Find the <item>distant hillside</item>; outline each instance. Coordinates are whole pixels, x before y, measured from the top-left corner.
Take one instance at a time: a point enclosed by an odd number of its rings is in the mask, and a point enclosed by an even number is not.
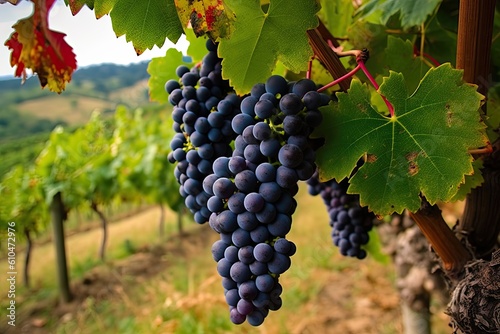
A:
[[[71,82],[66,86],[66,90],[61,95],[77,92],[81,94],[104,96],[111,92],[124,87],[132,86],[136,83],[150,77],[147,72],[148,61],[135,64],[126,65],[106,64],[94,65],[78,69],[73,75]],[[19,78],[0,81],[0,100],[6,104],[19,102],[48,95],[57,95],[46,89],[41,89],[37,76],[29,78],[22,86]]]
[[[110,113],[114,111],[117,104],[123,104],[131,108],[147,105],[149,101],[147,81],[149,77],[147,71],[148,61],[129,65],[104,64],[85,67],[78,69],[74,74],[72,80],[60,95],[41,88],[37,77],[30,77],[22,86],[20,78],[0,81],[0,99],[2,103],[0,109],[0,140],[11,138],[18,138],[34,133],[49,131],[57,124],[80,125],[85,123],[93,111],[97,109],[104,113]]]

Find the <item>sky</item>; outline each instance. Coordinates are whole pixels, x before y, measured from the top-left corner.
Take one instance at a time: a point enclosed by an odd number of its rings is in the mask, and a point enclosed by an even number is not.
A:
[[[155,46],[152,50],[145,51],[141,56],[137,56],[131,43],[126,42],[125,35],[117,38],[113,30],[109,14],[97,20],[93,12],[85,6],[76,16],[72,16],[70,9],[66,7],[63,0],[57,0],[50,12],[49,21],[49,28],[66,34],[65,40],[72,47],[76,56],[78,68],[94,64],[107,63],[128,64],[148,60],[154,57],[164,56],[168,48],[176,46],[167,40],[161,49]],[[10,66],[10,51],[4,44],[13,31],[12,26],[20,19],[30,15],[32,11],[32,3],[28,1],[21,1],[16,7],[8,3],[0,4],[0,76],[13,75],[15,69]],[[182,46],[186,43],[183,38],[177,44]]]

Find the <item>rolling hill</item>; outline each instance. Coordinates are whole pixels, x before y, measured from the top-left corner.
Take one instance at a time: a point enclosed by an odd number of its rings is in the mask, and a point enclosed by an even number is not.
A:
[[[41,88],[36,77],[30,77],[23,85],[19,79],[0,80],[0,100],[3,104],[0,108],[0,141],[23,137],[35,133],[50,131],[56,124],[63,124],[75,126],[84,124],[95,109],[101,110],[104,114],[113,112],[118,104],[122,104],[132,108],[149,104],[147,81],[149,77],[147,70],[148,61],[126,66],[113,64],[103,64],[81,68],[75,72],[72,80],[67,86],[66,90],[59,95]]]

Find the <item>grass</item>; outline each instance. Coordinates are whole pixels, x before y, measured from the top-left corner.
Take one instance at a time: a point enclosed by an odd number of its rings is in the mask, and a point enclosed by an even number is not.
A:
[[[270,313],[263,326],[255,328],[247,324],[236,327],[230,323],[222,288],[210,250],[211,244],[218,237],[206,226],[201,226],[191,223],[188,229],[198,237],[176,238],[170,239],[166,244],[169,250],[161,259],[166,265],[157,274],[133,276],[123,273],[118,277],[122,284],[111,286],[112,294],[104,298],[88,296],[79,307],[77,312],[61,317],[51,313],[50,309],[39,315],[48,322],[43,328],[49,333],[167,333],[182,334],[271,333],[275,334],[325,332],[326,328],[335,330],[345,322],[352,328],[356,328],[358,320],[348,318],[364,316],[362,312],[368,312],[367,319],[370,333],[384,334],[401,333],[401,327],[397,313],[397,296],[391,284],[392,266],[379,264],[372,259],[360,260],[343,258],[331,244],[330,229],[327,223],[327,214],[320,199],[306,196],[302,188],[297,198],[299,203],[298,209],[294,216],[294,226],[288,238],[297,244],[297,252],[292,258],[292,268],[279,278],[283,288],[283,306],[279,311]],[[159,243],[157,236],[157,216],[160,210],[152,209],[110,226],[109,261],[100,265],[96,258],[98,230],[82,233],[68,239],[71,263],[70,267],[73,279],[83,275],[96,265],[116,274],[116,259],[125,257],[147,245],[151,246]],[[56,295],[50,244],[50,247],[34,250],[49,261],[34,261],[33,275],[42,280],[44,288],[36,291],[31,300],[39,301],[43,298],[51,299]],[[375,312],[379,307],[377,298],[395,298],[394,309],[388,308]],[[170,211],[167,215],[167,226],[175,228],[175,218]],[[354,330],[338,331],[347,333],[362,332]]]
[[[87,123],[92,113],[96,109],[104,110],[115,110],[115,103],[102,99],[84,96],[68,95],[59,95],[57,96],[48,96],[39,98],[35,100],[31,100],[19,103],[16,107],[21,113],[35,116],[39,118],[54,120],[61,120],[71,125],[77,125]]]

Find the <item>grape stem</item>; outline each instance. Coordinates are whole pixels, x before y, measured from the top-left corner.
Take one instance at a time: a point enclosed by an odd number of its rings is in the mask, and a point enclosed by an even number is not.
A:
[[[376,90],[378,91],[379,87],[379,86],[375,80],[366,67],[363,59],[359,59],[361,60],[358,60],[358,66],[360,66],[364,73],[367,77]],[[384,95],[380,94],[380,95],[384,101],[388,108],[391,117],[395,116],[394,115],[394,108],[390,102],[388,101]],[[359,57],[357,58],[362,58],[360,57]]]
[[[306,73],[306,77],[307,79],[311,79],[312,65],[312,61],[313,63],[314,58],[310,60],[308,64],[308,68]]]
[[[361,66],[358,64],[355,68],[343,76],[318,89],[318,92],[321,92],[331,87],[352,76],[361,69]]]
[[[380,87],[366,67],[365,64],[369,57],[367,49],[361,50],[357,50],[341,51],[339,47],[335,47],[328,39],[328,44],[338,57],[352,56],[356,57],[356,61],[358,65],[351,71],[319,89],[318,92],[325,90],[341,82],[346,79],[351,77],[357,72],[361,69],[367,77],[377,91]],[[380,94],[386,105],[389,111],[391,117],[394,116],[394,108],[390,102],[386,99],[384,95]]]
[[[468,152],[469,154],[480,155],[485,154],[489,154],[493,152],[493,146],[489,142],[488,145],[484,147],[475,149],[469,149]]]
[[[415,45],[414,47],[414,53],[416,56],[420,56],[422,54],[424,58],[425,58],[433,64],[433,66],[437,66],[436,67],[441,65],[440,62],[435,59],[435,58],[428,54],[424,52],[425,53],[421,53]]]

